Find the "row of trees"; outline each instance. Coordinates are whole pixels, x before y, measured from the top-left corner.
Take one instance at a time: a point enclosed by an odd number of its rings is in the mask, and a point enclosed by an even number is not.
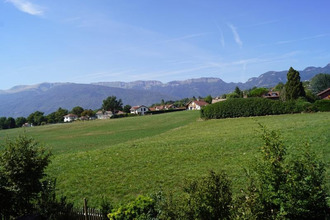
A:
[[[66,109],[60,108],[58,110],[47,115],[44,115],[44,112],[36,111],[30,114],[27,118],[23,117],[19,117],[15,119],[12,117],[0,117],[0,129],[9,129],[14,128],[21,127],[26,123],[32,124],[32,125],[36,126],[46,124],[50,124],[63,122],[64,118],[64,116],[70,113],[78,115],[79,117],[83,116],[87,116],[91,117],[95,115],[95,111],[94,111],[90,109],[84,109],[80,106],[76,106],[70,111]]]

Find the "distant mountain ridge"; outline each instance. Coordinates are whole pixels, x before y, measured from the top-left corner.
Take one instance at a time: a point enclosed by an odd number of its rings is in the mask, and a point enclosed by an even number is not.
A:
[[[124,105],[128,104],[132,105],[150,105],[161,101],[162,99],[167,100],[175,100],[188,97],[199,96],[204,97],[208,95],[217,96],[226,93],[232,92],[236,86],[243,90],[251,88],[255,86],[271,88],[280,82],[286,83],[287,70],[285,71],[270,71],[262,74],[258,77],[250,78],[246,83],[229,83],[225,82],[219,78],[209,77],[205,77],[180,81],[172,81],[167,83],[163,83],[159,81],[148,81],[120,82],[103,82],[88,84],[64,83],[43,83],[35,85],[16,86],[8,90],[0,90],[0,116],[11,117],[27,116],[31,113],[38,110],[48,114],[55,111],[60,107],[70,110],[77,105],[86,108],[96,109],[100,108],[104,99],[109,96],[113,95],[123,100]],[[299,71],[302,81],[310,79],[318,73],[330,73],[330,64],[324,67],[308,67],[301,71]]]
[[[284,71],[269,71],[260,75],[259,77],[250,78],[247,82],[243,83],[227,83],[219,78],[209,78],[205,77],[196,79],[191,79],[180,81],[172,81],[167,83],[163,83],[159,81],[145,81],[123,82],[108,82],[92,83],[95,85],[100,85],[128,89],[132,89],[153,91],[167,94],[173,96],[182,98],[196,96],[201,96],[203,97],[208,95],[217,96],[226,93],[232,92],[237,85],[241,90],[249,89],[255,86],[258,87],[265,87],[269,88],[274,86],[281,82],[285,83],[287,79],[287,74],[288,70]],[[330,62],[327,66],[323,67],[308,67],[301,71],[299,71],[302,82],[303,81],[311,79],[314,76],[319,73],[330,73]]]

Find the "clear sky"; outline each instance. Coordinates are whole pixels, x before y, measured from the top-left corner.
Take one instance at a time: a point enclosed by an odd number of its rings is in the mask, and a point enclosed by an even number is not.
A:
[[[158,80],[164,82],[203,77],[218,77],[227,82],[244,82],[269,70],[287,70],[291,66],[298,70],[311,66],[324,66],[330,63],[330,0],[255,0],[251,1],[221,0],[42,0],[0,0],[0,89],[8,89],[16,85],[27,85],[45,82],[67,82],[86,83],[108,81]]]

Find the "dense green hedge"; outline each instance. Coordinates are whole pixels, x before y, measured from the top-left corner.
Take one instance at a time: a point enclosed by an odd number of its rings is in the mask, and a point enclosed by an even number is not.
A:
[[[295,101],[290,101],[284,102],[276,100],[272,100],[263,98],[238,98],[236,99],[229,99],[225,101],[216,103],[205,107],[201,110],[201,117],[208,119],[224,118],[243,117],[254,116],[273,115],[280,114],[295,113],[307,111],[313,111],[315,110],[312,104],[303,100]]]
[[[320,111],[330,111],[330,100],[317,100],[314,104],[315,107]]]

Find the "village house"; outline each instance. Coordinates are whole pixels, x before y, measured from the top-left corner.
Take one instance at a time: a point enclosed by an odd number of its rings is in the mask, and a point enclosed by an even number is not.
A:
[[[114,114],[110,111],[100,111],[102,110],[99,111],[95,114],[97,119],[110,119],[113,115]]]
[[[227,100],[220,97],[217,97],[212,99],[212,104],[223,101]]]
[[[150,110],[149,109],[149,108],[143,105],[139,106],[133,106],[130,110],[131,114],[136,114],[143,115]]]
[[[321,99],[323,99],[330,100],[330,88],[329,88],[325,90],[320,92],[320,93],[317,94],[317,96]]]
[[[187,110],[201,110],[201,108],[209,104],[209,103],[206,102],[202,100],[198,100],[196,101],[192,101],[187,104],[186,107]]]
[[[69,115],[65,115],[64,118],[64,122],[70,122],[74,121],[78,119],[78,116],[74,114],[67,114]]]
[[[270,91],[264,95],[262,96],[265,98],[275,100],[279,100],[280,98],[280,96],[279,92],[275,91]]]
[[[165,105],[155,106],[151,108],[150,107],[150,111],[157,111],[164,110],[175,109],[175,106],[172,104],[167,104],[169,105]]]

